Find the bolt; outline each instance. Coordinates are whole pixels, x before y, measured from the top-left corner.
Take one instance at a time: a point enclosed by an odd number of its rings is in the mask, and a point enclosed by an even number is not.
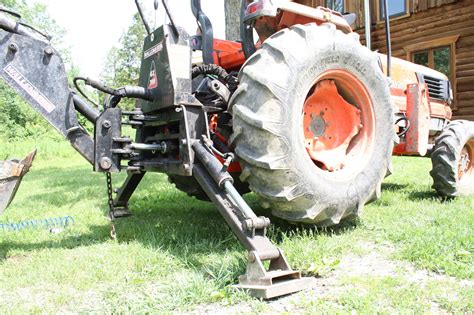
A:
[[[47,47],[44,49],[44,53],[49,56],[52,56],[54,52],[52,48],[51,47]]]
[[[189,170],[190,169],[190,165],[188,163],[184,163],[183,165],[183,169],[185,170]]]
[[[100,163],[100,167],[105,170],[111,169],[110,168],[112,165],[112,161],[107,157],[103,157],[102,159],[101,157]]]
[[[103,128],[108,129],[111,127],[111,122],[109,120],[105,120],[104,122],[103,120],[102,126]]]
[[[180,141],[182,145],[186,145],[187,144],[187,140],[185,139],[181,139],[181,141]]]
[[[18,51],[18,47],[15,43],[11,43],[8,47],[8,48],[12,53],[16,53]]]
[[[243,223],[243,227],[245,230],[249,230],[249,231],[253,229],[254,225],[252,219],[246,219]]]
[[[249,251],[248,258],[249,262],[253,263],[254,262],[256,261],[256,257],[254,252],[252,250],[250,253]]]

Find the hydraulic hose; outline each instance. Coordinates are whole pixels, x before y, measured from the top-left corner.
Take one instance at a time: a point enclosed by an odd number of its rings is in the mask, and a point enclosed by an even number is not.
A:
[[[86,84],[104,93],[120,98],[126,97],[129,98],[135,98],[142,99],[148,101],[153,101],[153,96],[152,92],[148,89],[138,86],[125,86],[117,89],[109,87],[101,82],[89,78],[79,77],[75,77],[73,80],[75,86],[78,91],[87,98],[84,93],[80,88],[77,81],[82,81]]]
[[[197,66],[192,69],[192,77],[193,79],[197,77],[199,75],[214,75],[227,82],[229,75],[226,70],[221,67],[214,64],[210,64],[206,65],[201,65]]]
[[[49,39],[46,35],[38,31],[32,27],[23,23],[14,20],[7,17],[4,13],[0,13],[0,28],[11,33],[15,33],[17,34],[26,36],[37,39],[46,43]]]
[[[213,64],[206,64],[202,65],[196,66],[192,69],[192,77],[193,79],[200,75],[214,75],[218,77],[222,81],[228,85],[230,90],[233,91],[237,88],[237,83],[238,85],[237,79],[233,76],[228,74],[228,72],[223,68],[217,65]]]

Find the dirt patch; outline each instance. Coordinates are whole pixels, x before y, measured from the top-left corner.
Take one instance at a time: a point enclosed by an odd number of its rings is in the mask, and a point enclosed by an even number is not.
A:
[[[352,254],[343,258],[337,268],[327,276],[323,278],[316,278],[312,289],[300,292],[292,295],[269,301],[262,305],[263,313],[269,314],[287,312],[291,313],[301,310],[299,306],[302,300],[307,306],[312,301],[327,297],[336,297],[348,290],[348,284],[343,284],[343,280],[349,277],[364,277],[371,278],[400,277],[408,283],[414,283],[418,285],[422,288],[433,281],[438,281],[441,283],[447,281],[467,287],[474,287],[474,281],[468,280],[460,280],[455,278],[416,268],[408,262],[388,259],[394,248],[386,244],[360,243],[357,247],[364,248],[365,254],[360,255]],[[218,305],[210,305],[198,307],[193,313],[200,314],[204,313],[209,314],[233,314],[252,313],[257,311],[253,305],[247,304],[232,305],[234,306],[225,307]],[[437,313],[446,313],[437,303],[432,302],[430,312]]]

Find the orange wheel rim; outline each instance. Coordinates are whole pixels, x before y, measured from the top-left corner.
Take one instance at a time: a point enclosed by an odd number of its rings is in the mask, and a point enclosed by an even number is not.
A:
[[[468,141],[461,151],[460,158],[458,162],[458,179],[461,183],[465,182],[469,182],[473,180],[474,172],[474,163],[473,159],[474,147],[474,139]]]
[[[304,145],[309,156],[316,166],[325,171],[332,172],[346,170],[354,173],[364,165],[368,158],[367,154],[373,149],[375,122],[372,101],[366,89],[360,80],[350,73],[341,69],[325,71],[316,79],[306,98],[303,109]]]

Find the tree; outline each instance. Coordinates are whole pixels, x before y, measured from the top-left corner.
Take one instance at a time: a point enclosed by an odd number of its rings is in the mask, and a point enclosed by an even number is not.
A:
[[[7,84],[0,80],[0,137],[4,139],[19,139],[31,136],[42,136],[49,133],[50,127],[45,120],[24,102]],[[23,22],[24,21],[47,34],[54,36],[52,42],[55,47],[59,49],[61,55],[67,63],[70,59],[70,50],[63,43],[63,39],[65,32],[49,15],[45,6],[41,4],[35,4],[32,6],[27,6],[25,0],[2,0],[2,5],[15,11],[21,14]]]
[[[225,0],[225,9],[226,35],[226,39],[236,41],[240,40],[240,0]]]
[[[128,85],[138,85],[140,70],[143,43],[146,33],[140,17],[137,12],[133,17],[132,23],[120,38],[119,46],[111,48],[107,56],[104,68],[101,75],[102,79],[109,85],[118,87]],[[133,108],[134,102],[130,100],[124,100],[120,107],[129,109]]]

